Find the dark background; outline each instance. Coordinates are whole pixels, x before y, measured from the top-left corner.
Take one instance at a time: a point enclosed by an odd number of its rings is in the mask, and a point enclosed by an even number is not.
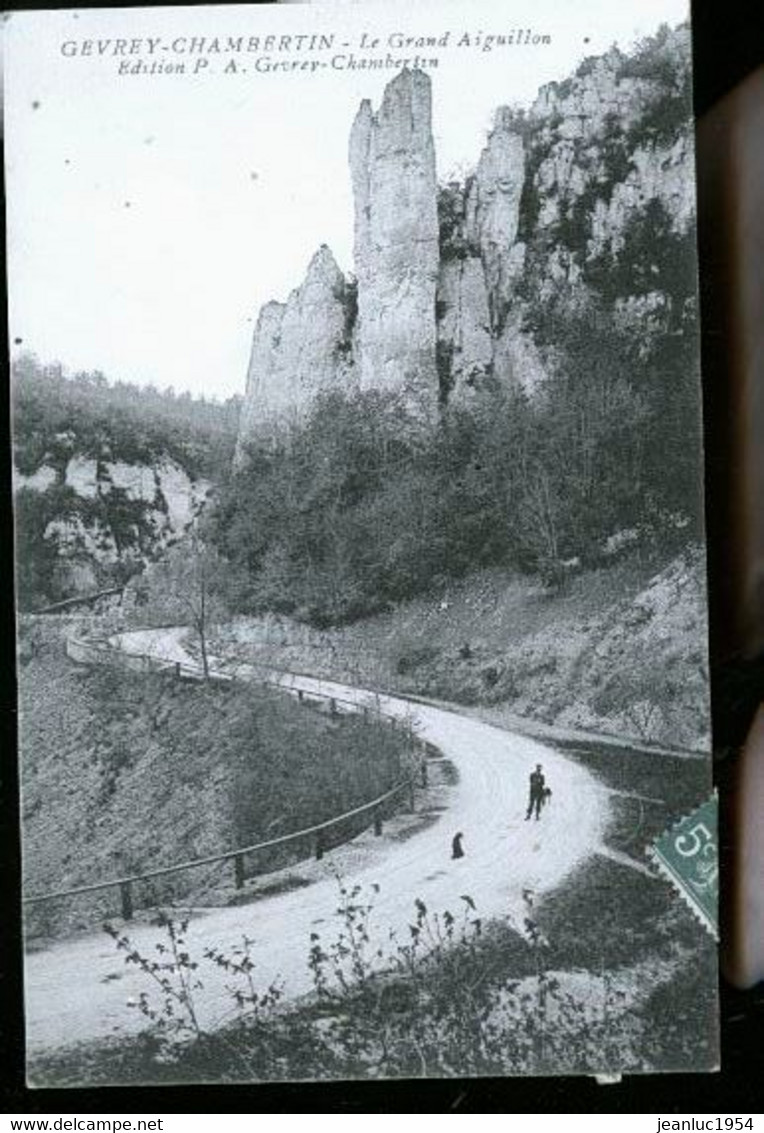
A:
[[[12,595],[12,541],[7,401],[4,397],[0,413],[0,486],[2,601],[0,608],[0,674],[2,681],[0,752],[0,895],[0,1111],[9,1113],[190,1112],[506,1112],[753,1113],[764,1108],[764,984],[747,992],[736,991],[722,982],[722,1071],[714,1075],[656,1075],[628,1078],[618,1085],[599,1086],[591,1079],[562,1078],[205,1087],[79,1089],[30,1091],[24,1087],[17,780],[15,761],[14,617]],[[723,345],[704,334],[703,348],[706,443],[707,516],[710,553],[712,683],[717,781],[723,800],[732,789],[737,752],[764,690],[763,661],[737,659],[720,649],[725,611],[719,600],[722,567],[714,549],[722,545],[728,529],[729,468],[735,465],[727,428],[728,393]],[[747,0],[697,0],[693,3],[696,113],[700,118],[752,71],[764,64],[764,40]],[[711,305],[716,302],[714,266],[704,259],[701,230],[701,273],[704,320],[710,326]],[[730,892],[729,827],[722,826],[722,888]],[[10,2],[7,9],[68,7],[72,4]],[[700,226],[714,222],[705,215],[701,186],[699,204]],[[1,342],[0,357],[8,358],[7,342]]]

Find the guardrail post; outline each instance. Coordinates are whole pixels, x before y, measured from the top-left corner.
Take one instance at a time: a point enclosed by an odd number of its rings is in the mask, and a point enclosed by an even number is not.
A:
[[[181,663],[177,660],[174,667],[175,669],[175,674],[176,678],[180,678],[181,674]]]
[[[381,809],[375,807],[373,823],[374,833],[377,836],[381,836],[383,827]]]
[[[422,758],[420,765],[421,786],[425,789],[428,785],[428,769],[426,759]]]
[[[315,856],[316,860],[320,860],[323,858],[324,854],[323,831],[319,831],[316,835],[315,842]]]
[[[233,859],[234,865],[234,876],[235,888],[238,890],[243,888],[245,879],[244,874],[244,854],[236,854]]]
[[[304,698],[304,693],[302,689],[298,689],[297,692],[298,700],[299,702],[303,702]]]
[[[330,713],[333,717],[337,715],[337,704],[335,698],[330,698]]]
[[[414,781],[413,779],[408,782],[407,794],[410,812],[415,812],[415,796]]]
[[[123,920],[131,920],[133,916],[133,907],[131,885],[130,881],[120,882],[121,908]]]

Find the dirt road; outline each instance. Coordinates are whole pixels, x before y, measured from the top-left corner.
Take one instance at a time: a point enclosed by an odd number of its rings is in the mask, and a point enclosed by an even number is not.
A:
[[[208,946],[226,950],[240,942],[243,934],[255,940],[253,951],[257,982],[263,986],[280,976],[287,996],[295,998],[313,989],[307,961],[311,932],[320,933],[324,942],[335,937],[339,928],[335,911],[338,903],[337,864],[341,860],[344,882],[363,885],[366,896],[378,885],[370,928],[373,947],[388,948],[390,930],[406,941],[415,899],[422,899],[431,911],[461,912],[467,894],[482,918],[505,917],[521,932],[526,908],[522,891],[544,894],[561,884],[574,867],[599,850],[607,818],[607,797],[586,770],[539,743],[454,712],[389,696],[378,698],[383,711],[411,719],[420,735],[441,749],[458,773],[458,780],[449,790],[449,807],[439,818],[404,839],[386,838],[373,855],[330,853],[312,869],[313,883],[296,891],[280,893],[245,906],[201,910],[192,918],[188,934],[189,952],[197,959]],[[146,1021],[125,1003],[150,987],[145,976],[120,958],[109,938],[98,932],[28,955],[25,970],[28,1044],[31,1052],[138,1030]],[[206,968],[197,1001],[203,1026],[215,1026],[232,1014],[223,974]],[[180,635],[164,630],[124,635],[118,644],[126,650],[184,659]],[[528,775],[539,761],[555,794],[540,821],[525,821]],[[375,694],[328,681],[288,675],[273,679],[284,686],[331,693],[360,704]],[[160,930],[144,923],[127,927],[140,951],[152,955]],[[451,839],[457,831],[463,832],[464,858],[451,859]]]

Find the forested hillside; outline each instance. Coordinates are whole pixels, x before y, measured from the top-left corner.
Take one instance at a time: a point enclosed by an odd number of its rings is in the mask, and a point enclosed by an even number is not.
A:
[[[43,366],[29,354],[18,359],[11,368],[14,423],[14,460],[19,604],[28,609],[125,580],[186,530],[214,482],[230,464],[238,419],[238,398],[222,403],[120,382],[109,382],[101,372],[67,375],[59,364]]]

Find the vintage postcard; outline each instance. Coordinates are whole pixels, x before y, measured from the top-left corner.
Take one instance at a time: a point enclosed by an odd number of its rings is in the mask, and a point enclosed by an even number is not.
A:
[[[600,1075],[717,1068],[715,807],[710,776],[690,31],[685,0],[460,0],[374,3],[14,12],[6,22],[6,123],[28,1077],[33,1086],[565,1074]]]

